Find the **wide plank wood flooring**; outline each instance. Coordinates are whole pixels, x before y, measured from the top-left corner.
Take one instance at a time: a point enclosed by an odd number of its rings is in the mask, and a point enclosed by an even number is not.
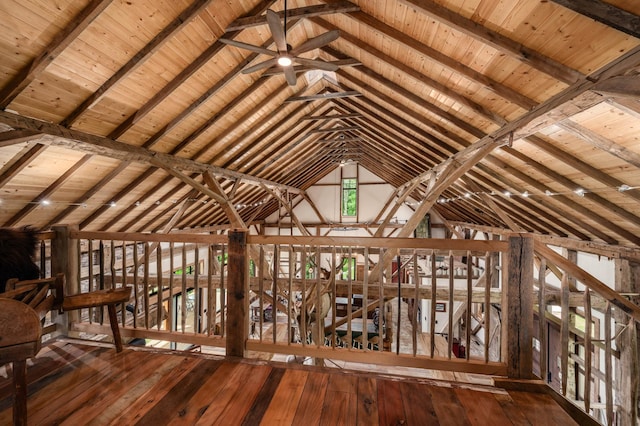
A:
[[[160,353],[148,350],[127,348],[119,354],[114,349],[60,341],[45,346],[28,368],[28,424],[33,425],[251,425],[428,425],[568,425],[577,424],[547,395],[499,390],[453,383],[306,366],[229,359],[193,354]],[[0,425],[11,425],[12,405],[10,367],[0,367]]]

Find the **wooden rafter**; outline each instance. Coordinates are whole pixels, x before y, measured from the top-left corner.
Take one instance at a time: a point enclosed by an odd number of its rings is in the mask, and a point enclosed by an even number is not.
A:
[[[86,99],[70,114],[60,123],[67,128],[72,125],[81,115],[98,102],[113,88],[136,69],[141,66],[168,41],[186,25],[206,7],[211,3],[211,0],[196,0],[161,31],[142,49],[138,52],[132,58]]]
[[[546,56],[476,22],[466,18],[452,11],[429,0],[401,0],[429,16],[436,19],[469,36],[493,47],[502,52],[516,58],[526,64],[566,83],[574,83],[584,75]]]
[[[330,4],[310,6],[287,10],[287,19],[302,19],[331,14],[344,13],[358,11],[360,10],[359,6],[347,1],[341,1],[336,3]],[[256,26],[267,24],[266,15],[257,15],[237,19],[227,26],[226,32],[237,31]],[[277,12],[282,20],[284,17],[284,11]]]
[[[400,44],[404,45],[449,69],[474,81],[486,87],[505,99],[518,105],[527,110],[535,106],[536,102],[477,71],[467,66],[456,61],[437,50],[406,36],[406,34],[380,21],[369,15],[362,12],[352,12],[347,15],[357,22],[373,29]]]
[[[208,171],[214,174],[234,179],[241,178],[250,184],[257,185],[263,184],[270,186],[283,187],[292,192],[298,193],[299,189],[291,187],[241,173],[197,162],[192,160],[152,151],[106,138],[71,129],[66,129],[61,126],[5,112],[0,112],[0,121],[13,127],[41,131],[47,134],[41,141],[82,151],[118,159],[124,161],[134,161],[154,165],[159,163],[164,164],[171,164],[172,168],[201,173]]]
[[[640,17],[617,7],[613,5],[600,0],[552,0],[553,2],[600,22],[608,26],[633,36],[640,39]]]
[[[61,54],[99,15],[111,4],[112,0],[101,0],[99,1],[93,1],[85,8],[70,22],[64,26],[65,29],[56,36],[43,51],[39,56],[35,58],[17,74],[13,78],[13,79],[0,90],[0,109],[4,109],[33,81],[37,78],[39,74]]]
[[[26,130],[11,130],[13,131],[0,132],[0,148],[17,144],[30,141],[34,139],[38,139],[42,134],[38,132]]]
[[[22,150],[4,165],[0,171],[0,187],[4,186],[9,181],[23,169],[28,166],[29,162],[45,151],[46,147],[45,145],[38,143],[29,143]]]

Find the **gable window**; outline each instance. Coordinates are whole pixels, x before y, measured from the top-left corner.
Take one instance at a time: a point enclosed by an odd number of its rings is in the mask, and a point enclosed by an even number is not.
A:
[[[342,216],[347,216],[351,217],[357,215],[357,178],[343,178],[342,181],[342,191],[341,212]]]

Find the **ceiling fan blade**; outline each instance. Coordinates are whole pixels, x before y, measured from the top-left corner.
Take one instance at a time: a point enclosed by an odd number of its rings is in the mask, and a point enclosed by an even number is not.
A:
[[[283,67],[283,71],[287,82],[290,86],[295,86],[297,82],[295,70],[290,66],[286,67]]]
[[[285,33],[279,17],[277,13],[267,8],[266,14],[267,22],[269,27],[272,34],[273,39],[278,49],[279,53],[283,54],[287,53],[287,46]]]
[[[291,51],[291,55],[296,56],[300,54],[328,44],[333,41],[337,39],[340,35],[338,30],[333,30],[318,36],[310,39]]]
[[[277,59],[273,58],[275,59],[270,59],[262,62],[250,67],[248,67],[242,70],[242,74],[247,74],[274,66],[277,64]]]
[[[340,68],[338,66],[332,63],[317,60],[313,60],[304,58],[294,58],[294,61],[300,64],[313,69],[317,69],[329,71],[336,71]]]
[[[272,56],[277,56],[278,53],[261,47],[229,39],[224,39],[222,38],[217,41],[236,47],[267,55]]]

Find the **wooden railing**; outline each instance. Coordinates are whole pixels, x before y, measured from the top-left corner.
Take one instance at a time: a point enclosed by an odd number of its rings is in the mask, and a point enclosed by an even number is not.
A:
[[[620,408],[638,400],[637,382],[614,373],[626,361],[631,367],[628,377],[637,377],[639,311],[636,293],[623,295],[590,275],[529,235],[517,234],[504,241],[381,238],[258,236],[235,230],[226,235],[91,233],[60,227],[53,238],[51,270],[67,274],[67,294],[126,285],[133,286],[133,299],[119,311],[123,337],[179,349],[212,348],[228,355],[245,356],[282,354],[312,360],[319,364],[331,360],[486,374],[514,379],[542,379],[600,421],[612,425],[624,410],[631,419],[636,411]],[[74,336],[109,335],[105,314],[87,309],[79,314],[70,313],[60,331]],[[549,344],[558,346],[561,382],[558,387],[549,378]],[[545,284],[548,270],[562,278],[562,288],[555,291]],[[548,337],[555,326],[560,337]]]
[[[249,334],[246,348],[252,351],[276,353],[325,359],[504,375],[507,367],[502,354],[499,318],[503,303],[501,289],[491,287],[493,273],[498,273],[491,261],[509,248],[507,242],[413,239],[248,236],[248,245],[258,260],[254,276],[250,278]],[[463,269],[459,274],[442,275],[443,264],[448,270]],[[447,324],[444,328],[438,327],[436,318]],[[476,271],[485,271],[477,279]]]
[[[539,359],[537,373],[556,390],[603,424],[637,424],[639,396],[638,342],[640,317],[639,294],[631,292],[624,294],[614,290],[616,283],[606,284],[542,243],[537,241],[534,249],[540,260],[537,283],[538,297],[536,309],[537,328],[535,336],[539,343],[537,351]],[[617,287],[628,285],[634,274],[629,268],[629,261],[618,260],[616,266],[619,272]],[[562,283],[557,291],[547,285],[545,275],[549,273],[557,274]],[[558,371],[555,359],[547,360],[548,352],[555,353],[560,362],[559,377],[553,372]],[[539,350],[552,346],[551,351]]]

